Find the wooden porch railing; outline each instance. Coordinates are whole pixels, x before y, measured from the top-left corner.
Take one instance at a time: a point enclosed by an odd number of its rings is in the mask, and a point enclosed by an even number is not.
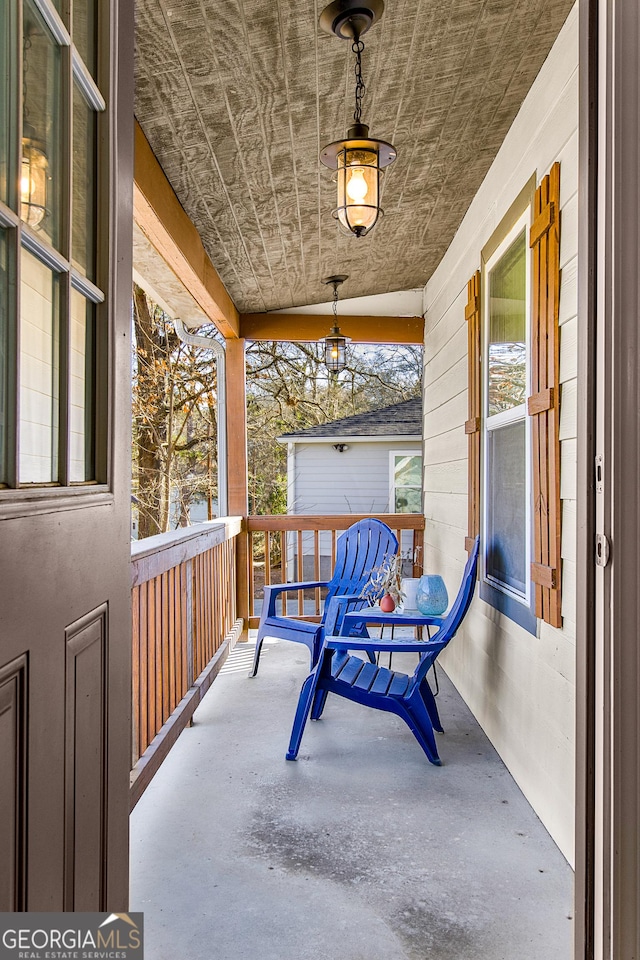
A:
[[[133,675],[132,771],[130,801],[133,808],[180,733],[188,725],[195,710],[243,629],[243,621],[236,614],[236,540],[242,529],[241,518],[224,518],[219,520],[146,539],[132,545]]]
[[[327,516],[287,516],[225,518],[132,543],[133,683],[132,762],[130,804],[133,808],[184,728],[189,724],[194,712],[237,640],[259,621],[259,607],[265,584],[288,581],[329,579],[334,562],[338,534],[362,517],[351,515]],[[420,514],[379,515],[396,533],[407,563],[407,574],[417,576],[421,573],[424,519]],[[316,589],[288,602],[282,595],[285,614],[315,619],[320,615],[322,590]]]
[[[328,580],[334,567],[337,536],[352,524],[370,515],[349,515],[326,516],[302,515],[251,516],[245,521],[248,540],[248,620],[250,629],[259,625],[259,608],[264,585],[286,582]],[[407,576],[421,575],[425,523],[423,514],[380,514],[374,516],[388,524],[397,536],[403,556],[407,557]],[[321,612],[322,591],[318,588],[312,591],[296,591],[293,600],[282,594],[282,611],[284,615],[316,620]]]

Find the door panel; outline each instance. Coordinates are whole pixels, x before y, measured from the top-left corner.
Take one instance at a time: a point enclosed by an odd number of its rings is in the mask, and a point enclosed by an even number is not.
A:
[[[2,815],[0,822],[0,911],[9,912],[24,910],[25,850],[25,805],[26,745],[27,741],[26,720],[27,656],[22,656],[0,668],[0,772],[0,808]]]
[[[0,71],[0,102],[13,97],[10,122],[0,136],[14,186],[0,198],[0,402],[0,828],[0,910],[123,912],[128,906],[128,841],[131,671],[130,582],[130,352],[133,150],[133,2],[110,0],[95,5],[95,45],[100,54],[92,67],[74,47],[74,10],[81,19],[87,0],[29,2],[27,17],[21,17],[22,0],[4,0],[0,21],[8,37],[6,71]],[[63,147],[47,169],[60,226],[52,248],[48,206],[38,213],[21,194],[26,188],[16,174],[25,162],[25,134],[17,118],[27,99],[33,106],[28,121],[48,128]],[[55,75],[64,109],[46,114],[46,88],[36,55],[38,36],[55,52]],[[75,181],[73,130],[85,114],[87,149]],[[79,220],[92,256],[78,261],[78,210],[87,213]],[[44,371],[39,391],[33,365]],[[32,33],[20,32],[34,20]]]
[[[66,629],[66,744],[65,755],[66,777],[65,802],[66,841],[65,862],[65,910],[92,910],[95,904],[106,911],[104,874],[106,829],[106,807],[104,767],[107,726],[106,710],[108,693],[106,681],[107,647],[107,604]]]

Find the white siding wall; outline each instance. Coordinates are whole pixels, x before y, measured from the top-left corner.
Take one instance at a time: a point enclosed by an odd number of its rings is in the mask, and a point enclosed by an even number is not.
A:
[[[389,451],[412,451],[421,454],[421,442],[399,440],[392,442],[347,442],[349,449],[341,453],[333,449],[333,442],[319,443],[295,443],[295,456],[289,458],[289,497],[288,512],[298,514],[372,514],[394,512],[389,502],[390,484]]]
[[[426,569],[442,571],[451,593],[457,589],[466,555],[464,548],[467,520],[467,438],[463,429],[467,414],[467,331],[464,316],[467,282],[480,264],[480,252],[534,171],[539,182],[557,159],[560,163],[561,199],[561,414],[563,530],[563,630],[539,624],[539,637],[532,636],[477,597],[463,628],[443,658],[444,666],[552,836],[569,860],[573,860],[574,776],[576,359],[578,329],[577,306],[577,198],[578,38],[576,5],[572,11],[443,260],[425,289],[424,464]]]

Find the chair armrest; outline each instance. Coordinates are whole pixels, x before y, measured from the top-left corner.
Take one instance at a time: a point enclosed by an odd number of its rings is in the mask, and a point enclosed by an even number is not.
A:
[[[261,622],[268,617],[276,615],[275,607],[277,598],[281,593],[328,586],[328,581],[311,581],[307,582],[299,582],[264,585],[263,615],[261,617]]]
[[[335,595],[331,598],[326,606],[324,620],[325,634],[334,635],[342,632],[342,626],[345,613],[358,605],[363,606],[366,602],[361,596],[357,594],[350,595]]]
[[[432,639],[423,641],[407,638],[381,640],[372,638],[367,639],[332,637],[326,637],[324,643],[325,649],[345,652],[359,650],[374,653],[378,651],[401,652],[414,652],[425,653],[439,649],[442,645],[437,639],[437,635]]]
[[[276,595],[282,592],[284,592],[322,587],[326,587],[329,585],[327,581],[310,581],[308,582],[297,582],[265,585],[264,590]]]

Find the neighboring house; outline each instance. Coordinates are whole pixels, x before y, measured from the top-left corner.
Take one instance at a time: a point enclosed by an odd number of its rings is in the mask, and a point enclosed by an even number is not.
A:
[[[575,566],[576,528],[577,347],[580,333],[577,311],[578,211],[578,7],[574,7],[442,261],[425,288],[424,436],[425,440],[425,565],[441,571],[452,591],[460,580],[466,538],[481,533],[482,556],[479,589],[462,630],[443,658],[445,668],[540,817],[571,863],[574,845],[574,737],[576,613]],[[552,545],[557,533],[553,510],[561,523],[560,556],[540,559],[535,531]],[[552,213],[543,195],[537,210],[533,196],[540,185],[551,192]],[[557,490],[545,491],[548,476],[561,474]],[[551,395],[552,408],[536,415],[531,402],[545,408]],[[552,249],[560,222],[559,255]],[[551,369],[551,381],[540,381],[542,370]],[[559,202],[552,194],[559,174]],[[541,584],[556,578],[556,590]],[[536,593],[545,596],[536,611]],[[554,358],[554,326],[558,353]]]
[[[288,445],[288,514],[319,514],[421,512],[422,422],[422,399],[415,398],[404,402],[280,436],[277,441]]]
[[[422,506],[422,399],[416,398],[404,402],[280,436],[277,440],[288,445],[288,514],[353,514],[420,513]],[[328,571],[330,538],[320,536],[323,576]],[[305,538],[305,555],[313,553],[313,539]]]

